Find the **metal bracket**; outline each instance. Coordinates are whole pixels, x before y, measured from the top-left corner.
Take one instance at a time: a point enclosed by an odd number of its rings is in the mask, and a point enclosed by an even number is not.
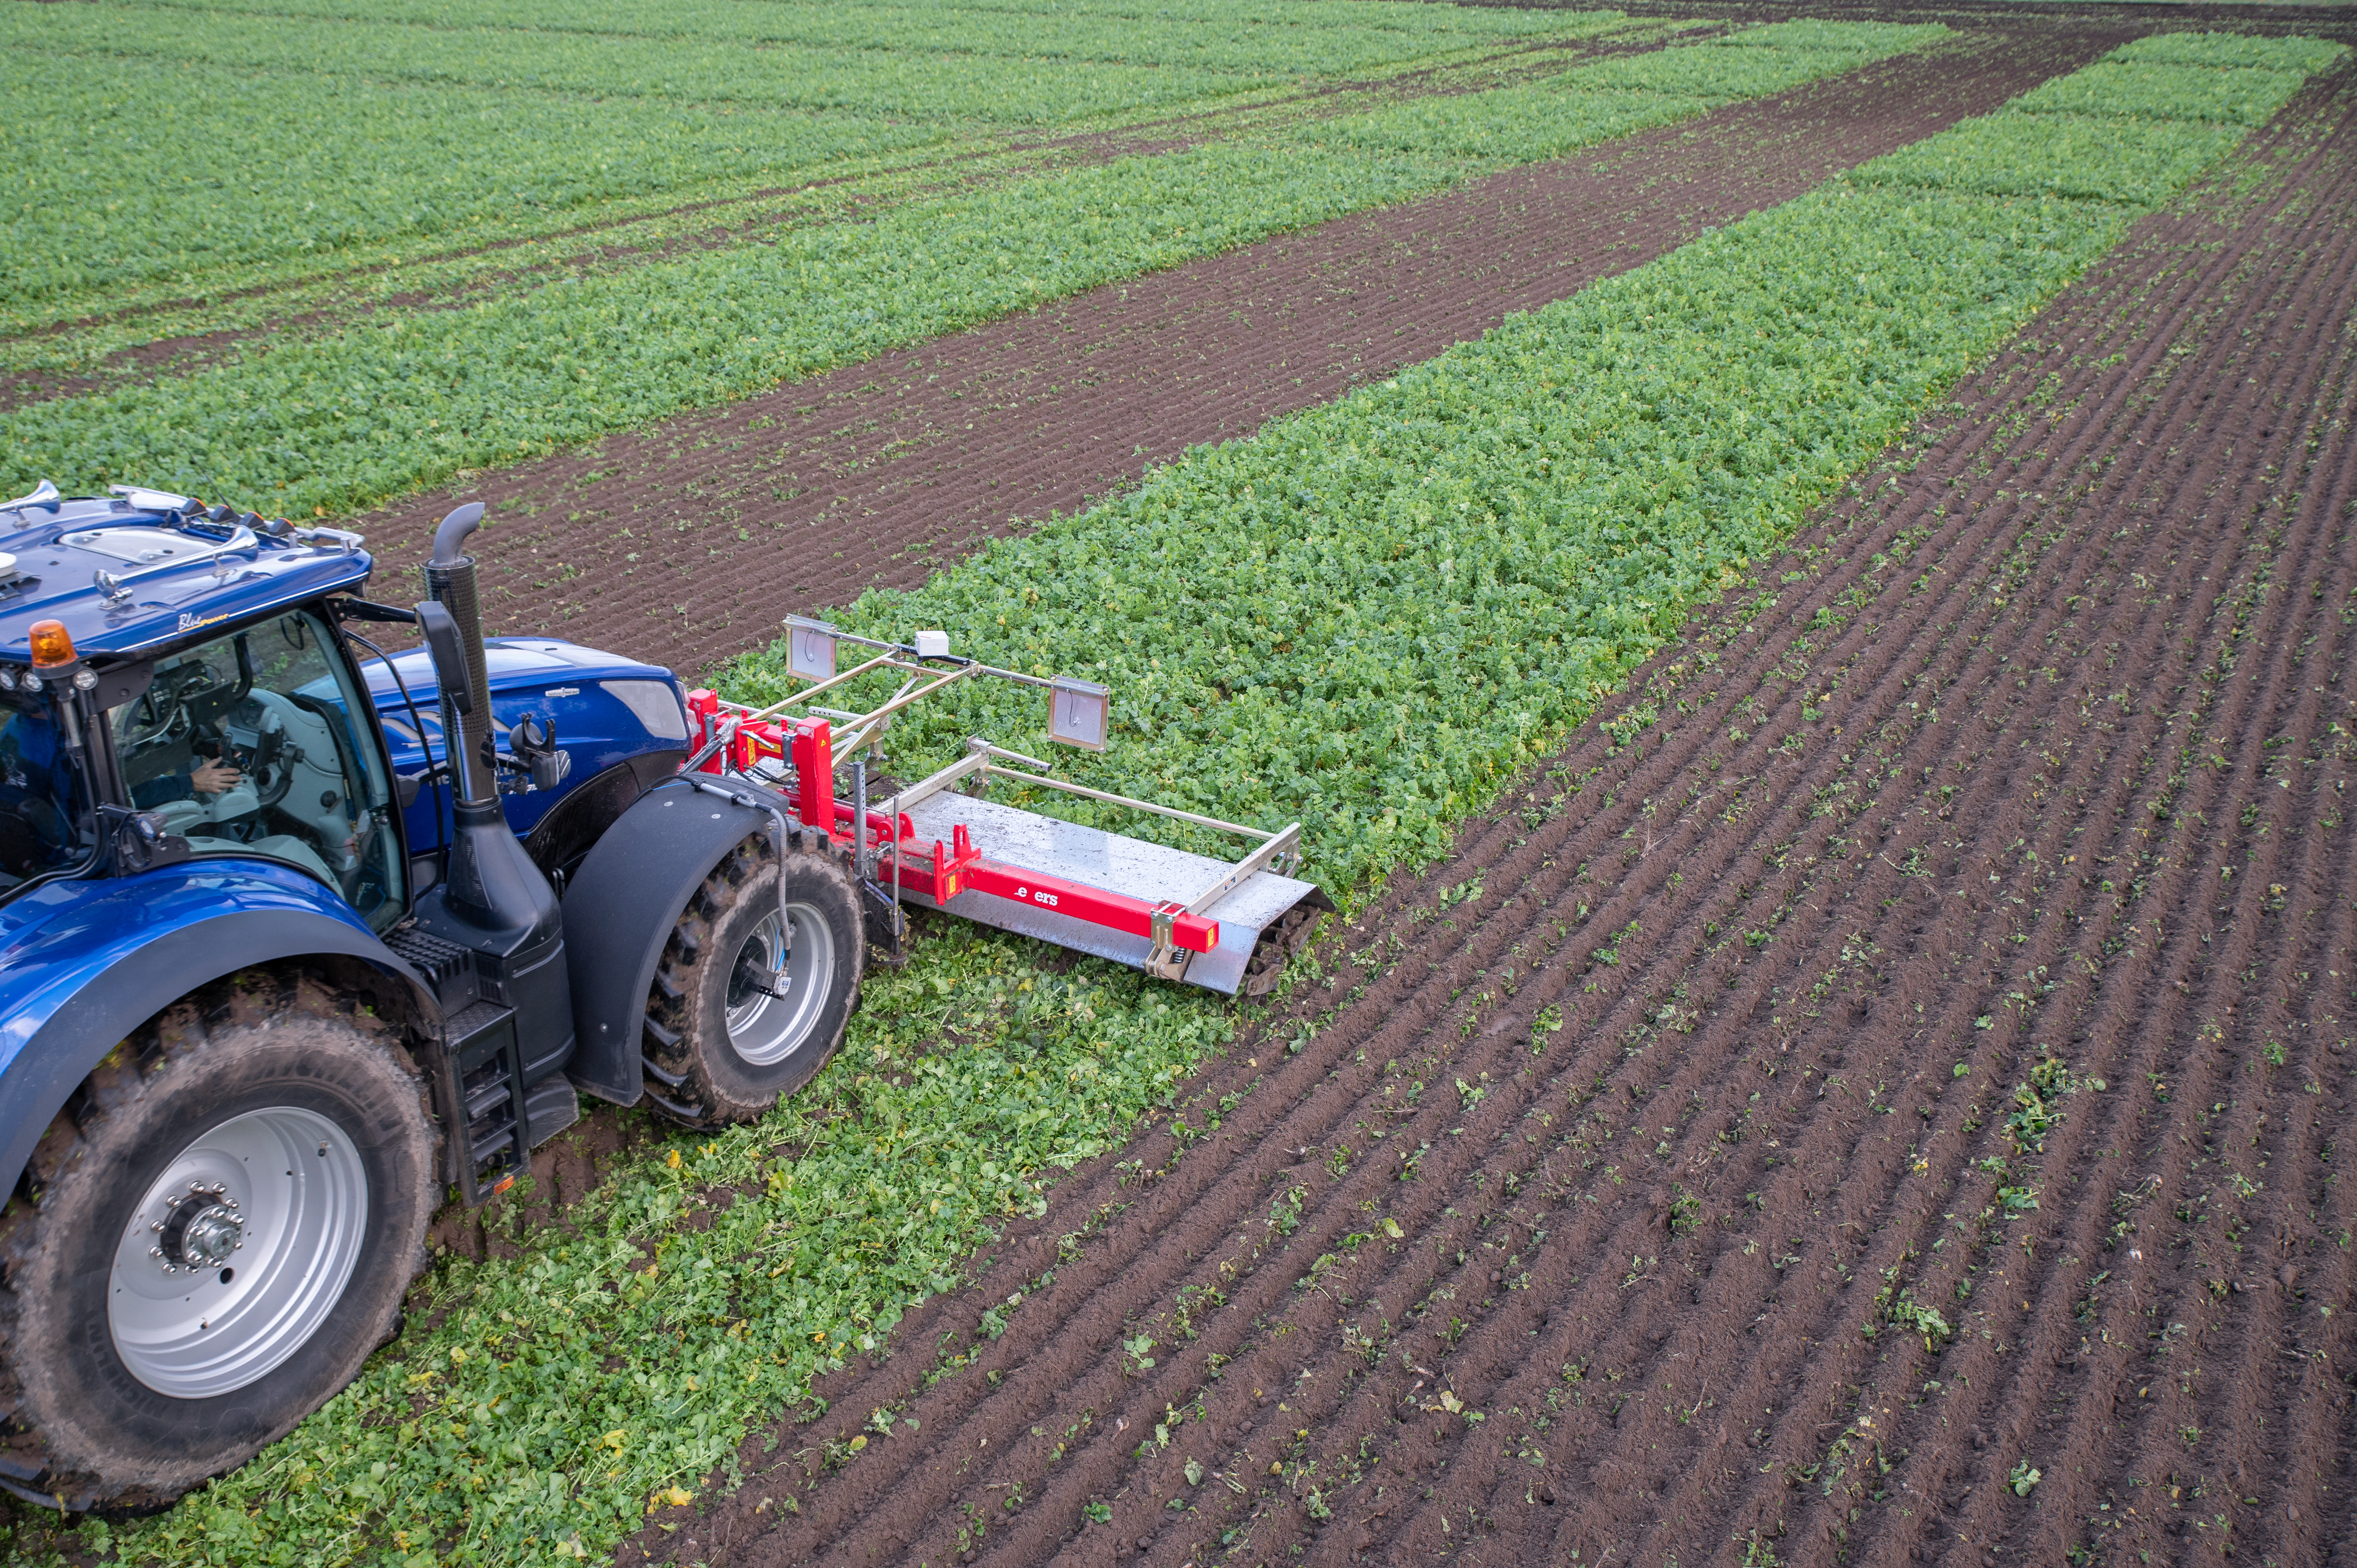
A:
[[[1166,901],[1156,907],[1149,916],[1151,950],[1143,965],[1145,972],[1153,977],[1174,981],[1181,980],[1194,954],[1175,946],[1175,918],[1189,912],[1185,907],[1173,902]]]

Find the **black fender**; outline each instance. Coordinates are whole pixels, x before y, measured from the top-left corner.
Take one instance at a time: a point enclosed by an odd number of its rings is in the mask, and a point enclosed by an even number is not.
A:
[[[350,919],[302,909],[282,908],[225,911],[180,924],[130,950],[81,980],[70,1001],[56,1009],[0,1070],[0,1104],[8,1107],[5,1147],[0,1147],[0,1202],[14,1189],[39,1141],[76,1089],[116,1047],[150,1019],[198,988],[245,969],[286,961],[352,960],[389,978],[396,995],[405,997],[410,1017],[430,1030],[438,1028],[442,1015],[437,997],[416,972],[375,936]]]
[[[553,880],[569,870],[650,788],[675,775],[686,753],[673,749],[650,752],[624,760],[576,785],[541,820],[523,840],[527,855]]]
[[[674,778],[646,792],[607,829],[569,881],[563,898],[576,1042],[567,1074],[581,1091],[622,1105],[636,1104],[642,1092],[641,1040],[647,1000],[660,955],[690,897],[725,856],[749,836],[773,834],[782,799],[753,786],[705,774]]]

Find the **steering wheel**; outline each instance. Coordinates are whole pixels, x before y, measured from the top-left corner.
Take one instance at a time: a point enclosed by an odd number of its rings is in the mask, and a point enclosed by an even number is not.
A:
[[[132,706],[122,740],[125,746],[134,748],[187,736],[194,726],[188,706],[189,700],[211,692],[221,683],[208,666],[199,661],[162,672]]]
[[[283,722],[274,714],[264,720],[244,771],[251,775],[260,808],[275,806],[287,793],[294,780],[294,758],[288,753]]]

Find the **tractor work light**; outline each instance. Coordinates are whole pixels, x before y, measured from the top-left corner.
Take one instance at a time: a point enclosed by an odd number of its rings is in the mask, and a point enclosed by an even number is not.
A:
[[[36,671],[54,670],[73,664],[78,657],[66,627],[60,620],[49,619],[35,623],[29,632],[31,664]]]

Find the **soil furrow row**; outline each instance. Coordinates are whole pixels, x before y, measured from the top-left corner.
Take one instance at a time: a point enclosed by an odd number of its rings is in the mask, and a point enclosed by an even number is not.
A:
[[[2161,1176],[2134,1220],[2232,1170],[2256,1184],[2232,1207],[2250,1250],[2314,1250],[2315,1292],[2348,1294],[2346,1251],[2324,1243],[2350,1202],[2307,1168],[2346,1133],[2346,1092],[2291,1081],[2331,1060],[2334,996],[2295,988],[2348,949],[2350,852],[2337,832],[2344,713],[2345,441],[2357,253],[2334,229],[2349,162],[2338,134],[2288,115],[2244,149],[2271,177],[2148,220],[1956,395],[1962,409],[1835,502],[1799,550],[1816,579],[1777,602],[1727,607],[1646,672],[1620,711],[1635,733],[1587,733],[1460,837],[1456,854],[1376,899],[1178,1109],[1209,1133],[1155,1132],[1058,1189],[1049,1215],[984,1263],[975,1294],[912,1314],[901,1343],[970,1326],[976,1299],[1028,1295],[966,1370],[921,1391],[916,1366],[843,1373],[824,1429],[856,1430],[872,1399],[923,1419],[810,1488],[782,1528],[737,1502],[697,1526],[716,1562],[922,1559],[1201,1561],[1441,1556],[1478,1541],[1585,1563],[1608,1547],[1688,1561],[1758,1542],[1799,1559],[2056,1554],[2083,1543],[2128,1473],[2148,1479],[2192,1409],[2212,1483],[2236,1487],[2236,1545],[2326,1539],[2347,1456],[2326,1363],[2280,1353],[2338,1344],[2268,1284],[2220,1297],[2183,1247],[2095,1281],[2126,1247],[2113,1196]],[[2196,1390],[2115,1411],[2153,1311],[2208,1326]],[[2046,1051],[2110,1087],[2068,1096],[2059,1122],[2026,1135],[2005,1122]],[[2263,799],[2280,736],[2317,764],[2313,790]],[[1894,1301],[1943,1309],[1947,1339],[1888,1320]],[[2034,1450],[2049,1478],[2016,1498],[2011,1467]],[[2265,1036],[2295,1047],[2267,1075],[2247,1066]],[[2044,1198],[2007,1219],[1999,1189]],[[2295,1430],[2319,1476],[2293,1475]]]
[[[2139,985],[2134,965],[2115,968],[2103,978],[2102,990],[2111,994],[2105,1009],[2083,1008],[2081,1015],[2094,1018],[2074,1029],[2069,1045],[2074,1047],[2092,1042],[2098,1054],[2081,1064],[2109,1078],[2120,1098],[2112,1104],[2135,1108],[2134,1114],[2115,1109],[2107,1134],[2123,1148],[2129,1146],[2117,1123],[2137,1120],[2147,1112],[2135,1085],[2136,1077],[2158,1064],[2161,1049],[2183,1026],[2152,1015],[2148,1009],[2163,1001],[2175,1003],[2167,992],[2185,983],[2187,966],[2200,962],[2199,952],[2181,941],[2171,961],[2178,972],[2161,987]],[[2032,1335],[2029,1343],[2014,1345],[2011,1358],[1974,1381],[1973,1388],[1985,1387],[1990,1378],[2010,1371],[2015,1384],[1997,1396],[2005,1407],[1987,1413],[1986,1426],[2021,1445],[2029,1444],[2029,1405],[2044,1393],[2042,1368],[2064,1354],[2070,1288],[2059,1273],[2049,1273],[2034,1289],[2048,1298],[2033,1307],[2025,1302],[2025,1319],[2005,1327]],[[2136,1157],[2107,1148],[2105,1163],[2073,1172],[2069,1184],[2094,1190],[2114,1187]],[[2077,1233],[2060,1244],[2072,1263],[2094,1252],[2103,1218],[2100,1210],[2083,1207],[2073,1219]],[[2084,1143],[2091,1150],[2098,1140],[2092,1132],[2084,1137],[2060,1137],[2043,1165],[2050,1171],[2073,1158],[2072,1144]],[[2215,850],[2197,866],[2179,872],[2189,890],[2215,876],[2220,851]],[[2146,1047],[2134,1064],[2101,1054],[2115,1041],[2143,1041]],[[2068,1481],[2040,1498],[2037,1514],[2042,1520],[2072,1494]],[[2181,799],[2178,810],[2197,819],[2206,813],[2201,799]],[[2266,715],[2247,714],[2241,728],[2255,752],[2257,737],[2247,733]],[[1962,1420],[1976,1412],[1952,1402],[1943,1408],[1949,1420]],[[2213,773],[2212,798],[2234,787]],[[1936,1484],[1916,1487],[1936,1496]],[[2001,1487],[1990,1492],[2002,1503]],[[2059,1190],[2061,1184],[2049,1181],[2049,1190]],[[2050,1229],[2043,1241],[2058,1239]]]

